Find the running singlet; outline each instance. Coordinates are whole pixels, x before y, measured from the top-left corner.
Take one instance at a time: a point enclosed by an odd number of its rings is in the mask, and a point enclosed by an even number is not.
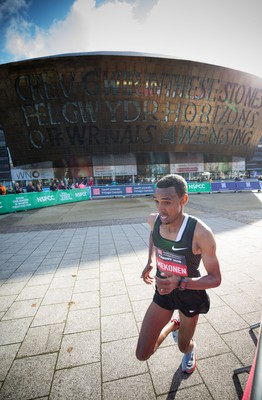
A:
[[[200,277],[199,266],[201,259],[201,255],[194,255],[192,251],[192,245],[193,237],[197,221],[197,219],[191,216],[185,215],[184,220],[177,236],[176,242],[163,238],[160,234],[160,229],[161,221],[159,216],[157,216],[154,226],[152,234],[153,243],[155,247],[156,259],[156,266],[157,268],[156,275],[162,279],[161,272],[165,272],[180,276],[196,277]],[[209,296],[205,290],[188,290],[180,291],[176,288],[171,293],[164,295],[160,295],[156,286],[153,301],[161,307],[168,310],[179,310],[188,317],[194,317],[195,315],[208,312],[210,305]]]
[[[157,276],[161,277],[161,272],[168,272],[180,276],[197,277],[201,276],[198,269],[201,259],[201,255],[196,255],[192,253],[192,243],[197,219],[191,216],[186,215],[177,238],[177,241],[173,241],[163,238],[160,234],[160,229],[161,221],[158,215],[156,219],[152,235],[153,243],[155,247],[156,256]]]

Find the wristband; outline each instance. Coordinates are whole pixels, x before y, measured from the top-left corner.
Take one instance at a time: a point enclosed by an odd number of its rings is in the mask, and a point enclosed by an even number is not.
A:
[[[184,291],[186,288],[188,281],[186,277],[181,277],[178,283],[178,290],[180,291]]]

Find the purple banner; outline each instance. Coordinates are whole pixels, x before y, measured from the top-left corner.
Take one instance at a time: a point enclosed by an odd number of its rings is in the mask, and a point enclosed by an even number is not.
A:
[[[237,191],[243,191],[247,190],[248,191],[256,190],[260,190],[260,182],[258,181],[223,181],[219,182],[215,182],[211,183],[212,192]]]
[[[260,186],[259,181],[237,181],[236,184],[236,190],[239,191],[250,190],[248,191],[256,190],[260,190]]]
[[[236,191],[236,182],[228,181],[223,181],[221,182],[215,182],[211,183],[212,192],[217,192],[232,191]]]

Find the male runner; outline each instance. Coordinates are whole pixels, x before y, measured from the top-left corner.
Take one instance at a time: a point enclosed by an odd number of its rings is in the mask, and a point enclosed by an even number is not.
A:
[[[153,278],[149,275],[153,267],[152,259],[155,252],[156,260],[155,293],[152,301],[145,315],[140,332],[136,352],[137,358],[142,361],[147,360],[156,350],[169,333],[179,328],[178,341],[178,347],[184,355],[182,361],[182,371],[191,374],[196,368],[196,345],[193,337],[198,320],[199,314],[209,312],[209,298],[205,289],[213,288],[219,286],[221,282],[221,277],[219,264],[216,254],[216,243],[210,228],[200,220],[184,213],[184,207],[188,201],[187,186],[186,181],[179,175],[171,174],[164,177],[158,181],[154,195],[158,213],[149,215],[148,222],[151,228],[149,244],[149,255],[147,264],[141,276],[146,284],[153,284]],[[201,277],[198,269],[201,259],[206,270],[206,274]],[[174,310],[179,310],[179,319],[171,320]]]

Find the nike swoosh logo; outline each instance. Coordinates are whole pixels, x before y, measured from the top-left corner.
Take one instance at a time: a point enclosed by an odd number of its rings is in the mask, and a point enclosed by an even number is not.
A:
[[[172,250],[175,251],[185,250],[189,248],[177,248],[173,246],[172,245]]]
[[[194,313],[196,311],[194,310],[188,310],[189,313]]]

